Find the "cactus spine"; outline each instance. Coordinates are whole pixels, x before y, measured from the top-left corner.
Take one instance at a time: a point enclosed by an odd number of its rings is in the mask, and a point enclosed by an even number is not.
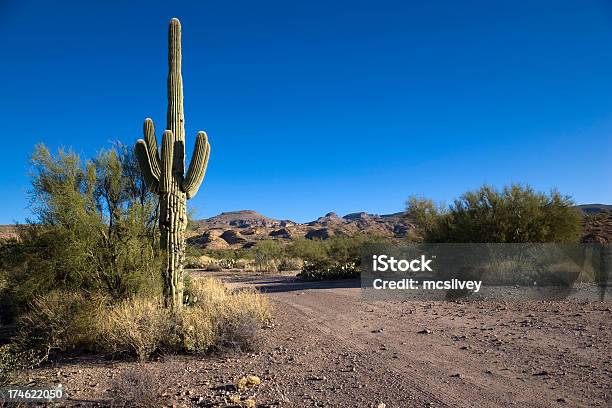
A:
[[[178,19],[174,18],[170,21],[169,32],[169,55],[167,129],[163,132],[160,153],[158,150],[153,121],[147,117],[144,123],[144,138],[137,141],[135,151],[140,167],[148,187],[159,195],[160,207],[160,216],[159,223],[161,235],[160,246],[166,256],[162,271],[166,306],[177,309],[181,307],[183,302],[183,265],[185,254],[185,245],[184,232],[187,224],[186,201],[197,193],[204,177],[210,152],[210,148],[205,131],[198,132],[192,159],[185,176],[185,135],[183,105],[183,93],[181,69],[181,26]]]

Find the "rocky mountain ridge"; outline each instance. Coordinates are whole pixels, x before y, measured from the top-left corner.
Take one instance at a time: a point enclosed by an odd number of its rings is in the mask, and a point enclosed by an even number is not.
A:
[[[250,248],[259,240],[273,239],[286,242],[300,237],[311,239],[327,239],[334,236],[351,236],[361,233],[373,234],[401,239],[405,237],[415,226],[406,219],[402,212],[380,215],[363,212],[351,213],[341,217],[332,211],[311,222],[299,223],[289,220],[278,220],[264,216],[252,210],[242,210],[223,213],[205,220],[192,221],[188,236],[188,244],[208,249]],[[577,206],[584,212],[582,243],[612,243],[612,205],[588,204]]]
[[[193,221],[190,228],[188,240],[189,244],[208,249],[248,248],[254,245],[257,241],[271,239],[282,241],[288,241],[301,237],[312,239],[325,239],[335,236],[350,236],[360,233],[367,233],[398,238],[404,237],[414,226],[405,219],[401,213],[382,215],[370,214],[365,212],[353,213],[341,217],[333,212],[328,213],[311,222],[299,223],[289,220],[278,220],[267,217],[251,210],[226,212],[204,220]]]

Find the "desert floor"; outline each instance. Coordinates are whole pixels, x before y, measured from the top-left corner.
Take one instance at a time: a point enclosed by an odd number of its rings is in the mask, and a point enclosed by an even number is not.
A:
[[[30,371],[27,375],[30,385],[61,382],[69,398],[62,406],[109,406],[108,391],[125,370],[136,367],[153,373],[164,397],[159,406],[241,406],[246,398],[253,398],[259,406],[306,407],[376,407],[383,403],[388,407],[543,407],[612,406],[612,302],[514,301],[435,302],[429,301],[375,301],[363,299],[358,281],[298,282],[291,275],[257,275],[240,272],[226,273],[192,272],[193,277],[214,274],[233,286],[256,286],[268,294],[275,308],[273,322],[262,331],[262,341],[256,353],[215,355],[202,357],[167,356],[145,363],[106,360],[95,356],[79,357]],[[262,379],[262,384],[239,393],[234,386],[240,376],[255,374]],[[238,405],[232,405],[229,397],[238,395],[242,399]]]

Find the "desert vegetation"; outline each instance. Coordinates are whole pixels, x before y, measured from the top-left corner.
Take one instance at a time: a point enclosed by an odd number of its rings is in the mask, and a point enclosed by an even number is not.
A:
[[[227,348],[241,350],[253,348],[256,329],[270,318],[270,308],[265,298],[253,290],[229,290],[220,281],[212,279],[184,280],[183,269],[185,246],[184,233],[187,222],[186,200],[196,194],[203,179],[210,150],[206,135],[200,131],[188,171],[184,175],[184,121],[182,97],[180,23],[174,18],[169,29],[168,123],[158,152],[152,120],[144,120],[144,140],[138,140],[133,153],[123,145],[117,144],[85,162],[73,151],[60,150],[55,156],[43,145],[37,146],[32,156],[32,212],[35,217],[28,225],[19,227],[19,237],[1,242],[0,281],[3,324],[13,323],[14,333],[3,335],[0,353],[0,381],[7,382],[15,371],[67,353],[98,352],[146,360],[155,353],[181,352],[198,353]]]
[[[367,234],[358,234],[354,236],[337,236],[326,239],[316,239],[298,238],[284,245],[274,240],[265,240],[257,242],[252,248],[245,249],[209,250],[200,250],[194,247],[188,247],[187,266],[210,271],[218,271],[224,269],[240,269],[244,271],[260,272],[297,271],[298,277],[307,280],[354,278],[359,276],[359,265],[361,261],[362,248],[366,245],[376,243],[393,242],[391,238]]]
[[[256,330],[270,317],[270,307],[265,298],[253,290],[229,290],[220,281],[213,279],[187,279],[184,299],[185,307],[180,310],[165,307],[161,270],[163,251],[159,248],[158,209],[156,196],[149,192],[144,184],[133,154],[122,145],[117,144],[84,163],[75,152],[60,150],[55,156],[43,145],[37,146],[32,157],[32,209],[37,218],[19,228],[19,238],[2,241],[0,273],[3,324],[14,329],[2,339],[5,344],[0,348],[0,369],[3,382],[15,371],[69,353],[98,352],[147,360],[152,354],[174,352],[199,353],[228,348],[242,350],[254,347]]]
[[[250,248],[211,250],[199,250],[193,246],[189,250],[189,264],[193,267],[210,270],[233,269],[270,272],[289,270],[299,270],[299,277],[308,280],[354,278],[359,276],[361,259],[364,247],[372,244],[412,242],[445,243],[577,243],[582,235],[583,216],[570,197],[562,195],[554,190],[548,194],[537,192],[528,185],[509,185],[500,190],[485,185],[476,190],[464,193],[449,206],[439,205],[429,199],[413,197],[408,199],[405,217],[414,227],[403,239],[364,233],[348,236],[333,236],[326,239],[299,237],[283,245],[275,240],[260,240]]]
[[[438,205],[429,199],[410,197],[407,203],[406,216],[415,221],[418,228],[417,239],[427,242],[482,243],[517,243],[540,242],[575,243],[579,240],[582,230],[582,215],[571,198],[553,190],[549,194],[538,192],[528,185],[513,184],[505,187],[501,190],[485,185],[476,190],[466,192],[448,206]]]
[[[438,205],[429,199],[412,197],[408,200],[405,217],[415,227],[402,239],[362,233],[351,236],[335,236],[324,239],[297,238],[283,245],[274,240],[258,241],[253,247],[249,248],[198,251],[196,247],[191,249],[191,265],[209,270],[230,269],[236,268],[255,271],[300,270],[298,276],[307,280],[350,278],[359,277],[361,258],[364,247],[370,244],[412,242],[447,243],[578,243],[582,233],[583,216],[570,197],[554,191],[547,194],[536,191],[528,185],[513,184],[499,190],[485,185],[476,190],[464,193],[449,206]]]

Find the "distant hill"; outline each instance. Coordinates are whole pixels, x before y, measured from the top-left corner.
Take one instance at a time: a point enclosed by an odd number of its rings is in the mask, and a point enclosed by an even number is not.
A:
[[[288,220],[276,220],[250,210],[243,210],[223,213],[205,220],[195,221],[190,229],[188,240],[189,244],[209,249],[246,248],[253,246],[257,241],[271,239],[288,242],[299,237],[311,239],[327,239],[334,236],[350,236],[360,233],[367,233],[396,238],[404,238],[415,226],[403,217],[403,212],[381,215],[359,212],[340,216],[333,212],[328,213],[311,222],[299,223]],[[612,205],[596,204],[578,205],[584,213],[584,231],[582,241],[605,243],[612,241]]]
[[[607,211],[612,211],[612,205],[598,204],[582,204],[584,205],[579,205],[576,207],[580,209],[586,214],[590,214],[599,213]]]
[[[299,223],[289,220],[278,220],[267,217],[251,210],[243,210],[223,213],[205,220],[194,221],[189,233],[188,242],[192,245],[210,249],[241,248],[247,248],[254,245],[257,241],[271,239],[287,242],[299,237],[305,237],[311,239],[325,239],[335,236],[352,236],[359,233],[366,233],[399,238],[405,237],[408,231],[415,227],[402,217],[402,213],[379,215],[362,212],[349,214],[342,217],[333,212],[327,214],[313,221],[305,223]]]
[[[13,225],[0,225],[0,239],[6,239],[13,238],[17,236],[17,228]]]

